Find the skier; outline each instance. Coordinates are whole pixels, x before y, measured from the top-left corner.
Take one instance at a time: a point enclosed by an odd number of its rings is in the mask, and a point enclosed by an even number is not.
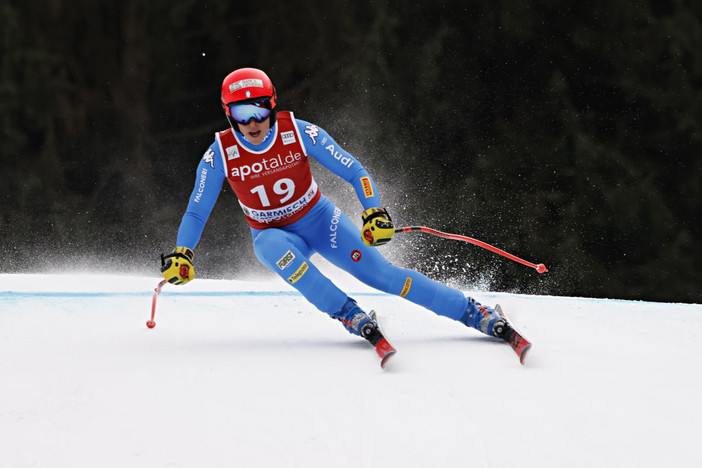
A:
[[[378,329],[377,322],[360,308],[357,303],[322,274],[309,259],[316,252],[373,288],[405,298],[438,314],[458,321],[491,336],[505,339],[510,327],[502,316],[491,307],[484,306],[457,290],[415,271],[393,265],[374,248],[390,241],[394,234],[394,225],[387,210],[382,208],[378,190],[372,178],[357,159],[339,146],[325,130],[309,122],[295,118],[292,112],[278,110],[276,90],[266,73],[256,68],[241,68],[230,73],[222,82],[221,103],[230,127],[215,134],[215,141],[205,152],[197,169],[195,185],[177,234],[176,248],[167,256],[162,256],[162,274],[170,282],[177,285],[188,283],[196,276],[193,266],[194,250],[226,178],[236,195],[251,230],[254,252],[260,262],[296,289],[319,310],[340,321],[350,333],[364,337],[374,345],[382,359],[378,345],[384,348],[383,354],[395,353]],[[353,186],[363,210],[361,230],[331,201],[321,193],[310,170],[310,157]]]

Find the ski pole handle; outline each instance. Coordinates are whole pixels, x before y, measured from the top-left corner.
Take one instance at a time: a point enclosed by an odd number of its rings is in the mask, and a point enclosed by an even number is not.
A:
[[[396,233],[419,231],[431,234],[436,236],[470,243],[486,249],[515,261],[529,267],[533,268],[539,273],[549,272],[548,271],[544,264],[535,264],[522,259],[491,245],[476,239],[461,235],[442,232],[425,226],[408,226],[394,229]]]

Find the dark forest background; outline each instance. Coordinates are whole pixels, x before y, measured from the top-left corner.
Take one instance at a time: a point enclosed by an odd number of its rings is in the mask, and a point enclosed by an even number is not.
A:
[[[474,1],[324,0],[243,2],[227,0],[199,1],[2,0],[0,7],[0,204],[0,227],[4,272],[72,271],[87,268],[106,273],[158,274],[159,254],[173,249],[177,229],[195,180],[195,167],[217,131],[227,127],[218,99],[222,78],[236,67],[253,66],[266,70],[278,89],[280,107],[321,126],[369,168],[397,225],[421,224],[474,237],[549,268],[549,273],[539,273],[474,246],[421,234],[400,234],[382,250],[389,259],[442,280],[499,291],[686,302],[701,302],[702,261],[696,238],[701,230],[702,171],[702,2],[695,0],[613,0],[591,1],[522,0]],[[253,256],[250,237],[233,194],[225,187],[194,257],[200,278],[236,278],[264,272]],[[349,185],[315,167],[320,186],[355,220],[361,213]]]

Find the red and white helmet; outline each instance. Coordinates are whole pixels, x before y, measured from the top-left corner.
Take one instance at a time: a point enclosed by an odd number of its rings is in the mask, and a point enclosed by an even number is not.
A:
[[[266,73],[261,70],[254,68],[243,68],[232,71],[225,79],[222,84],[221,95],[221,104],[232,129],[237,132],[241,133],[236,121],[233,117],[231,112],[232,104],[237,103],[242,104],[253,103],[257,106],[265,107],[270,110],[270,123],[271,127],[275,124],[276,112],[275,108],[277,96],[275,88]]]
[[[222,84],[221,95],[221,103],[227,115],[230,116],[228,105],[235,102],[253,100],[260,98],[269,98],[271,109],[275,109],[276,103],[276,91],[269,77],[261,70],[253,68],[241,68],[230,73],[224,80]]]

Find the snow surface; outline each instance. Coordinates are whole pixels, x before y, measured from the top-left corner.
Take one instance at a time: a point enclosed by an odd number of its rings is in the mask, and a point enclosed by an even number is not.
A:
[[[393,467],[702,467],[700,380],[702,357],[696,340],[702,335],[702,306],[465,291],[490,305],[498,301],[535,345],[524,367],[509,346],[394,296],[379,293],[351,280],[340,280],[365,309],[375,309],[398,354],[383,372],[371,347],[314,308],[281,280],[251,281],[198,280],[181,287],[166,285],[157,301],[156,328],[147,329],[153,291],[159,279],[83,275],[0,275],[0,467]]]

